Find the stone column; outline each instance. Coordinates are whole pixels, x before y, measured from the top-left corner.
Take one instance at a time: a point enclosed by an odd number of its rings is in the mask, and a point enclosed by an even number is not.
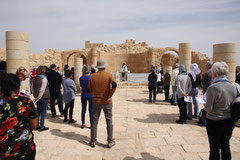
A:
[[[179,62],[180,66],[182,64],[186,66],[187,70],[188,73],[190,71],[191,59],[191,50],[192,52],[191,47],[191,43],[180,43],[179,46]]]
[[[95,47],[91,49],[91,53],[92,59],[91,57],[92,61],[92,65],[93,63],[96,67],[97,63],[97,59],[98,61],[97,56],[97,49]]]
[[[147,68],[147,72],[150,72],[152,64],[156,65],[155,64],[155,56],[151,47],[148,52],[149,59],[148,62],[149,62]]]
[[[7,31],[6,34],[6,49],[7,67],[7,73],[16,73],[17,68],[22,67],[26,68],[28,71],[29,72],[30,72],[29,67],[29,49],[28,40],[29,42],[28,36],[27,34],[23,32],[13,31]],[[23,89],[27,91],[30,91],[29,79],[28,77],[25,81],[21,82],[21,89]]]
[[[236,81],[235,80],[235,76],[236,58],[236,44],[234,43],[223,43],[221,44],[217,44],[213,45],[213,63],[223,61],[227,63],[229,68],[228,79],[232,82]]]
[[[75,56],[74,59],[74,79],[77,89],[78,94],[80,92],[80,88],[79,79],[82,75],[82,72],[83,62],[82,58],[78,57]]]

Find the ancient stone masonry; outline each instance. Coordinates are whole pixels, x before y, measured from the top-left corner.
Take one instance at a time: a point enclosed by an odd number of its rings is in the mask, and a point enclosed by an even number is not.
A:
[[[63,69],[65,64],[69,64],[70,68],[74,66],[74,57],[78,57],[82,59],[83,64],[92,64],[96,65],[97,59],[105,59],[108,65],[107,70],[110,72],[114,73],[118,70],[119,71],[122,65],[122,63],[126,63],[131,73],[148,73],[150,70],[151,64],[158,65],[161,63],[168,63],[164,66],[172,67],[174,63],[179,62],[179,57],[169,53],[171,51],[172,51],[179,55],[179,50],[173,47],[159,48],[152,48],[148,46],[146,42],[136,43],[135,44],[135,40],[126,40],[126,42],[121,44],[107,45],[100,43],[92,43],[88,41],[85,42],[85,49],[80,49],[61,51],[53,49],[46,49],[44,54],[29,54],[29,63],[30,69],[37,66],[42,65],[46,65],[48,66],[53,63]],[[205,72],[205,66],[206,62],[210,60],[207,56],[200,53],[201,52],[190,51],[191,55],[191,59],[192,63],[198,63],[202,71]],[[0,49],[0,56],[1,60],[6,60],[6,49]],[[169,58],[169,61],[165,58]]]

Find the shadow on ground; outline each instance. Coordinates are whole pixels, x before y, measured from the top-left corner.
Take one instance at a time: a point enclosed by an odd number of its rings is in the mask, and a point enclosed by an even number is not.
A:
[[[170,105],[170,102],[167,102],[163,100],[156,99],[156,102],[154,103],[150,103],[148,98],[140,98],[142,99],[138,99],[126,100],[129,102],[143,103],[147,104],[158,105]],[[174,105],[174,106],[178,107],[175,105]]]
[[[90,138],[84,135],[77,134],[74,132],[63,132],[59,129],[53,129],[49,131],[52,133],[50,134],[57,136],[68,139],[75,140],[81,143],[90,147],[89,144]],[[106,148],[107,146],[108,145],[97,142],[96,145]]]
[[[142,152],[141,154],[142,158],[137,158],[137,159],[132,157],[128,157],[128,156],[123,159],[124,160],[163,160],[165,159],[161,159],[157,157],[153,156],[146,152]]]
[[[156,123],[167,124],[171,124],[176,123],[175,121],[179,119],[179,114],[165,114],[167,113],[156,114],[152,113],[154,114],[148,114],[146,119],[134,118],[134,120],[135,120],[142,123]],[[187,121],[187,124],[193,125],[197,125],[197,121],[199,120],[190,120],[192,121]]]

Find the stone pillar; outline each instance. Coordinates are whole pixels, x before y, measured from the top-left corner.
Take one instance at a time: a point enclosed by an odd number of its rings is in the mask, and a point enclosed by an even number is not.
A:
[[[79,79],[82,75],[82,72],[83,62],[82,58],[78,57],[75,56],[74,59],[74,80],[77,88],[77,92],[80,93],[80,88]]]
[[[192,52],[191,47],[191,43],[180,43],[179,46],[179,64],[182,65],[182,64],[186,66],[187,70],[188,73],[190,71],[191,59],[191,50]]]
[[[234,82],[235,80],[235,76],[236,58],[236,44],[234,43],[224,43],[220,44],[217,44],[213,45],[213,63],[223,61],[227,63],[229,68],[229,70],[228,77],[229,81]]]
[[[92,61],[91,59],[92,62],[90,62],[96,66],[97,64],[97,59],[98,61],[97,56],[97,49],[95,47],[91,49],[91,53],[92,59],[91,57]]]
[[[28,36],[27,34],[23,32],[13,31],[7,31],[6,34],[6,49],[7,67],[7,73],[16,73],[17,68],[22,67],[26,68],[28,71],[29,72],[30,72],[29,67],[29,49],[28,40],[29,42]],[[27,91],[30,91],[29,79],[28,77],[25,81],[21,82],[21,89],[23,89]]]
[[[148,63],[149,61],[147,68],[147,72],[150,72],[152,64],[156,65],[155,64],[155,56],[151,47],[148,52],[149,57],[148,55],[149,58]]]

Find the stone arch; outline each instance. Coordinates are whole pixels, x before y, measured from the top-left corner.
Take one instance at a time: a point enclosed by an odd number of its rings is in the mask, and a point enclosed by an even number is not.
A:
[[[165,47],[163,51],[164,53],[168,51],[172,51],[176,53],[178,56],[179,54],[179,50],[177,48],[171,47],[166,47],[166,49]]]
[[[83,59],[83,64],[87,64],[87,59],[85,54],[81,52],[73,52],[69,54],[68,53],[66,60],[66,64],[69,64],[69,60],[72,55],[76,55],[79,54],[81,59],[82,57]]]

